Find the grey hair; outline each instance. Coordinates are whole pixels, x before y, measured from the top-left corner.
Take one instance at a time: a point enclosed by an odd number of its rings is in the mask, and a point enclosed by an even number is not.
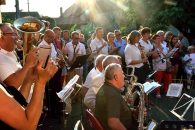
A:
[[[71,37],[72,39],[74,35],[79,35],[79,32],[78,31],[74,31],[71,33]]]
[[[141,36],[140,32],[136,30],[133,30],[128,36],[128,42],[131,44],[133,44],[134,41],[137,36]]]
[[[115,55],[109,55],[105,57],[102,62],[103,67],[104,71],[105,69],[109,64],[114,63],[120,63],[120,62],[117,56]]]
[[[159,32],[158,30],[156,34],[160,35],[161,34],[163,33],[164,34],[166,33],[162,30],[159,30]]]
[[[112,63],[108,65],[105,70],[105,80],[110,80],[114,79],[114,75],[115,76],[117,71],[116,70],[122,67],[121,66],[121,65],[116,63]]]
[[[101,54],[97,56],[95,60],[95,67],[96,67],[100,64],[102,64],[103,59],[107,56],[105,54]]]

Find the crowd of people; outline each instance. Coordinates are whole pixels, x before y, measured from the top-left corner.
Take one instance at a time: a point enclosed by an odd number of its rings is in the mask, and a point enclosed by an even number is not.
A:
[[[91,110],[95,116],[106,130],[111,129],[135,129],[136,120],[138,111],[137,107],[129,107],[121,94],[125,90],[125,74],[131,74],[131,68],[134,68],[134,74],[137,78],[137,81],[142,84],[148,80],[148,75],[155,71],[154,80],[162,84],[163,93],[160,88],[155,89],[156,98],[161,98],[161,95],[167,93],[170,83],[175,79],[187,78],[187,81],[184,87],[190,90],[192,77],[195,75],[195,46],[190,44],[186,38],[182,33],[175,35],[169,31],[165,32],[161,30],[153,34],[150,28],[144,27],[139,30],[133,30],[126,36],[122,36],[121,30],[116,30],[107,33],[106,40],[104,37],[104,29],[98,26],[87,41],[81,31],[68,32],[70,30],[63,30],[59,27],[55,27],[51,30],[48,26],[42,34],[38,33],[34,34],[34,48],[29,51],[25,58],[20,54],[23,48],[22,41],[24,40],[12,25],[4,23],[0,25],[0,79],[1,83],[0,88],[1,105],[0,110],[0,129],[36,129],[42,110],[44,95],[46,91],[44,103],[45,108],[50,111],[52,116],[60,116],[62,107],[60,99],[57,97],[56,92],[59,92],[69,80],[73,78],[76,74],[80,76],[78,82],[82,87],[78,98],[73,98],[72,103],[84,100],[84,104],[86,108]],[[43,61],[38,60],[40,47],[48,47],[51,49],[50,54],[50,59],[45,69],[42,67]],[[80,67],[71,68],[78,56],[84,55],[89,55],[84,65]],[[12,92],[13,89],[18,92]],[[15,109],[10,110],[11,107]]]

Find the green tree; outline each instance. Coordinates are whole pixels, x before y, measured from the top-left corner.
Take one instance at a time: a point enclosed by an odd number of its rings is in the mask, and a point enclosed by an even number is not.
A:
[[[185,33],[190,29],[190,30],[194,30],[195,28],[195,22],[193,22],[195,19],[195,14],[192,12],[195,12],[195,1],[191,0],[125,0],[125,5],[128,5],[129,9],[125,12],[127,16],[129,21],[127,24],[132,23],[126,27],[128,27],[128,26],[134,29],[138,29],[140,25],[147,26],[151,27],[154,32],[160,29],[166,30],[166,29],[169,25],[173,25],[177,27],[177,28]]]

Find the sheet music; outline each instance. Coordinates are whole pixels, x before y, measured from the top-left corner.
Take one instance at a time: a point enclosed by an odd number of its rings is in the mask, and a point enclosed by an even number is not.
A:
[[[171,83],[169,86],[169,88],[166,96],[177,97],[179,97],[181,94],[183,86],[183,84],[177,83]]]
[[[67,84],[68,85],[65,85],[61,91],[57,93],[57,94],[60,99],[65,101],[67,97],[71,94],[74,89],[72,86],[78,81],[79,77],[79,75],[75,75]]]
[[[148,94],[156,88],[162,86],[158,83],[153,81],[154,82],[146,82],[143,84],[144,88],[144,92],[147,94]]]

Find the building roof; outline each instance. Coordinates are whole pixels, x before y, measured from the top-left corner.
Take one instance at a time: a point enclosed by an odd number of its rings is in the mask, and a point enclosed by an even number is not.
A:
[[[116,14],[122,12],[122,9],[115,4],[115,3],[110,0],[92,0],[89,2],[85,3],[81,1],[81,2],[78,1],[75,3],[64,12],[61,17],[60,17],[56,19],[56,23],[59,25],[66,24],[85,24],[89,21],[96,23],[104,21],[110,21],[106,19],[108,19],[108,15],[110,18],[110,16],[115,15],[116,18],[117,16],[117,19],[121,19],[121,14],[120,16]]]
[[[16,19],[16,12],[1,12],[3,18],[4,17],[5,17],[9,19],[14,20]],[[40,16],[38,12],[20,12],[20,17],[31,16],[38,18],[40,18]]]

